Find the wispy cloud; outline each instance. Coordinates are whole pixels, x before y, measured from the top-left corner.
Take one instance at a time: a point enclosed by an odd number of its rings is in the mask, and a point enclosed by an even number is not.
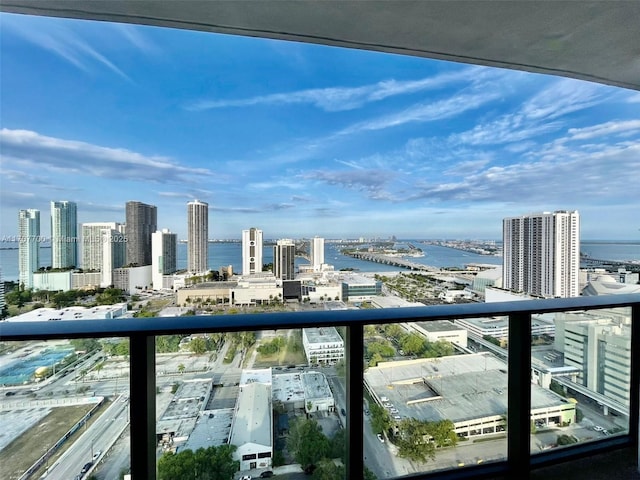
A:
[[[355,109],[372,102],[377,102],[395,96],[411,94],[423,91],[441,88],[463,81],[473,81],[479,70],[477,67],[467,67],[461,70],[416,80],[399,81],[392,79],[357,87],[334,87],[311,89],[257,96],[243,99],[200,100],[187,105],[188,110],[198,110],[265,105],[284,105],[307,104],[329,112],[342,111]]]
[[[449,142],[473,145],[498,145],[523,141],[563,129],[564,123],[560,118],[573,112],[591,107],[603,101],[605,97],[600,86],[588,83],[565,79],[555,81],[526,101],[514,113],[506,113],[491,121],[480,123],[470,130],[449,136]]]
[[[573,140],[583,140],[612,135],[623,136],[632,135],[636,133],[640,133],[640,119],[638,120],[616,121],[612,121],[590,127],[580,128],[572,128],[568,130],[568,139]]]
[[[368,198],[373,199],[387,199],[387,194],[382,191],[383,187],[396,175],[393,171],[365,170],[355,169],[353,170],[314,170],[300,174],[299,177],[303,179],[356,191],[367,193]]]
[[[139,179],[146,182],[171,183],[178,181],[193,181],[204,176],[208,177],[214,174],[208,169],[184,166],[166,157],[145,155],[124,149],[105,147],[78,141],[61,139],[42,135],[32,131],[11,129],[0,129],[0,157],[5,163],[14,161],[29,166],[36,171],[49,170],[77,175],[85,175],[115,179]]]
[[[535,160],[524,159],[520,162],[504,166],[494,166],[468,175],[458,182],[440,183],[417,182],[414,188],[415,192],[408,200],[453,201],[468,202],[506,201],[511,200],[521,203],[533,201],[554,205],[566,205],[566,209],[572,207],[566,203],[577,201],[583,204],[613,201],[627,196],[629,186],[640,184],[640,143],[630,142],[622,145],[587,145],[573,149],[569,149],[561,145],[550,145],[551,150],[542,150],[531,155]]]
[[[421,103],[398,112],[386,115],[356,123],[339,131],[336,135],[348,135],[360,132],[380,130],[410,123],[424,122],[442,120],[460,115],[470,110],[476,109],[498,98],[499,93],[488,91],[484,93],[461,93],[445,99],[428,103]]]
[[[534,120],[552,120],[576,111],[582,110],[590,107],[602,102],[606,97],[602,86],[592,83],[579,81],[571,79],[560,79],[553,82],[548,86],[525,103],[522,108],[522,114],[527,118]]]
[[[71,22],[60,19],[44,19],[37,17],[28,18],[28,27],[24,27],[24,21],[14,22],[11,17],[4,17],[3,22],[3,28],[32,44],[57,56],[77,68],[89,74],[98,67],[104,67],[131,83],[131,77],[119,67],[105,52],[113,49],[114,44],[119,46],[118,39],[124,39],[127,46],[133,46],[137,49],[146,53],[152,53],[155,49],[135,27],[128,25],[108,24],[104,27],[109,30],[108,41],[90,34],[90,30],[85,29],[83,24],[76,22]]]

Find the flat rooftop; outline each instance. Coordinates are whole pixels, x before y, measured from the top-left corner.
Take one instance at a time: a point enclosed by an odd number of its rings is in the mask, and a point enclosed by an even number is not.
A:
[[[305,400],[332,398],[333,396],[326,377],[323,373],[317,372],[307,372],[302,374],[302,383],[304,391]]]
[[[336,343],[343,342],[342,338],[337,331],[335,327],[321,327],[317,328],[303,328],[304,332],[310,344]]]
[[[399,297],[393,296],[377,296],[371,299],[372,305],[378,308],[395,308],[418,307],[424,307],[425,305],[420,302],[411,302]]]
[[[205,411],[198,417],[194,427],[187,441],[182,448],[195,451],[200,448],[205,448],[227,444],[229,440],[234,408]]]
[[[383,403],[389,405],[397,411],[396,420],[403,418],[414,418],[432,421],[448,419],[455,423],[468,421],[473,419],[503,415],[507,412],[507,365],[491,354],[486,352],[476,354],[381,363],[376,367],[369,368],[365,373],[365,381]],[[556,407],[568,401],[548,390],[532,384],[532,409]]]
[[[272,385],[272,372],[270,368],[263,369],[246,369],[242,370],[241,376],[239,384],[241,386],[253,383],[260,383],[268,385]]]
[[[272,393],[274,401],[279,401],[283,403],[297,402],[304,401],[304,390],[301,373],[285,373],[281,374],[273,375],[272,386]]]
[[[7,318],[5,321],[15,321],[19,322],[38,321],[77,320],[99,320],[110,319],[124,316],[127,310],[126,303],[121,303],[110,305],[103,305],[91,307],[74,306],[58,309],[43,307],[15,316]]]
[[[456,325],[452,322],[447,320],[435,320],[437,321],[425,322],[415,322],[418,326],[425,330],[429,332],[443,332],[464,330],[464,328]]]

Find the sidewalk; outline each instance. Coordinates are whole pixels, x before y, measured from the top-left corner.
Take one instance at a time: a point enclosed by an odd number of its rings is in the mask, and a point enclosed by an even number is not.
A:
[[[277,467],[257,469],[247,470],[239,472],[234,478],[239,479],[246,475],[251,475],[252,479],[256,479],[260,478],[260,474],[265,471],[271,470],[274,474],[274,476],[287,474],[292,473],[299,473],[304,472],[299,464],[291,464]]]

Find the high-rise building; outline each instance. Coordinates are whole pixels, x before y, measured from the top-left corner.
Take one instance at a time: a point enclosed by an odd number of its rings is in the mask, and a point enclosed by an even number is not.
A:
[[[19,283],[26,288],[33,288],[33,272],[38,270],[39,266],[40,226],[40,211],[35,209],[19,210],[19,223],[18,227],[19,239]]]
[[[263,265],[263,249],[262,230],[251,228],[242,232],[242,263],[243,267],[242,272],[243,275],[249,275],[261,272]]]
[[[208,204],[196,200],[187,203],[188,209],[187,215],[188,219],[188,237],[187,266],[188,272],[193,274],[204,273],[208,271]]]
[[[75,267],[79,266],[77,251],[78,249],[77,208],[76,203],[68,201],[51,201],[51,234],[52,268],[62,268]]]
[[[579,295],[580,234],[579,215],[578,211],[555,211],[503,219],[503,288],[545,297],[570,297]]]
[[[153,289],[158,290],[164,288],[163,281],[164,275],[168,275],[174,273],[177,269],[177,234],[171,232],[166,228],[161,231],[157,231],[152,234],[152,277]]]
[[[126,203],[126,224],[125,228],[126,246],[126,265],[140,266],[151,265],[151,234],[157,230],[157,207],[136,201],[130,201]]]
[[[113,271],[126,265],[126,239],[124,233],[124,226],[120,224],[116,224],[118,228],[114,229],[108,228],[101,231],[102,241],[103,239],[101,270],[101,287],[109,287],[114,285],[113,276]]]
[[[122,227],[118,222],[101,222],[99,223],[85,223],[81,224],[81,249],[82,267],[85,271],[90,270],[101,271],[103,264],[103,252],[106,247],[105,242],[110,239],[104,237],[105,231],[115,230],[116,232],[121,231]],[[124,241],[122,246],[124,247]]]
[[[311,241],[311,262],[314,271],[320,271],[324,262],[324,238],[314,237]]]
[[[273,265],[275,277],[284,280],[293,280],[295,277],[295,253],[296,249],[295,244],[292,239],[282,239],[277,241],[277,244],[273,248]]]

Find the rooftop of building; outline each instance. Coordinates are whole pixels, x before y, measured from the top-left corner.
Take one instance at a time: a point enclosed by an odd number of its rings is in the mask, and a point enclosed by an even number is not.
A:
[[[186,286],[181,289],[199,290],[202,289],[204,290],[209,289],[228,289],[236,287],[238,283],[237,281],[222,281],[218,282],[204,282]]]
[[[614,278],[609,275],[605,275],[589,282],[582,291],[582,296],[608,295],[615,294],[627,294],[640,293],[640,284],[625,284],[616,282]]]
[[[127,310],[127,303],[119,303],[111,305],[103,305],[91,307],[74,306],[57,309],[45,307],[39,308],[22,314],[7,318],[3,321],[14,322],[47,321],[68,320],[100,320],[123,317]]]
[[[302,383],[304,391],[305,399],[308,400],[328,398],[332,398],[333,396],[326,377],[322,372],[309,371],[302,374]]]
[[[337,331],[335,327],[315,327],[313,328],[303,328],[303,334],[307,339],[308,343],[312,344],[335,343],[339,343],[344,341]]]
[[[411,302],[404,299],[400,297],[394,296],[377,296],[371,299],[372,305],[377,308],[394,308],[417,307],[424,307],[425,305],[419,302]]]
[[[378,396],[385,403],[396,409],[399,418],[414,418],[432,421],[448,419],[455,423],[480,418],[504,415],[507,411],[507,365],[491,354],[486,352],[477,354],[381,363],[376,367],[369,368],[364,374],[366,383]],[[546,389],[532,385],[531,410],[556,407],[568,403],[565,399]]]
[[[297,402],[304,400],[304,390],[301,373],[282,373],[273,376],[272,391],[274,401],[278,401],[282,403]]]
[[[448,320],[437,320],[430,322],[416,322],[417,325],[426,331],[431,332],[445,332],[452,331],[465,330],[452,322]]]
[[[253,383],[261,383],[267,385],[272,385],[272,371],[269,367],[264,369],[246,369],[242,370],[239,384],[241,386]]]
[[[235,413],[235,419],[233,423],[230,442],[233,445],[239,446],[250,443],[268,446],[272,445],[271,424],[271,387],[267,385],[255,382],[241,387],[238,398],[237,407]]]

